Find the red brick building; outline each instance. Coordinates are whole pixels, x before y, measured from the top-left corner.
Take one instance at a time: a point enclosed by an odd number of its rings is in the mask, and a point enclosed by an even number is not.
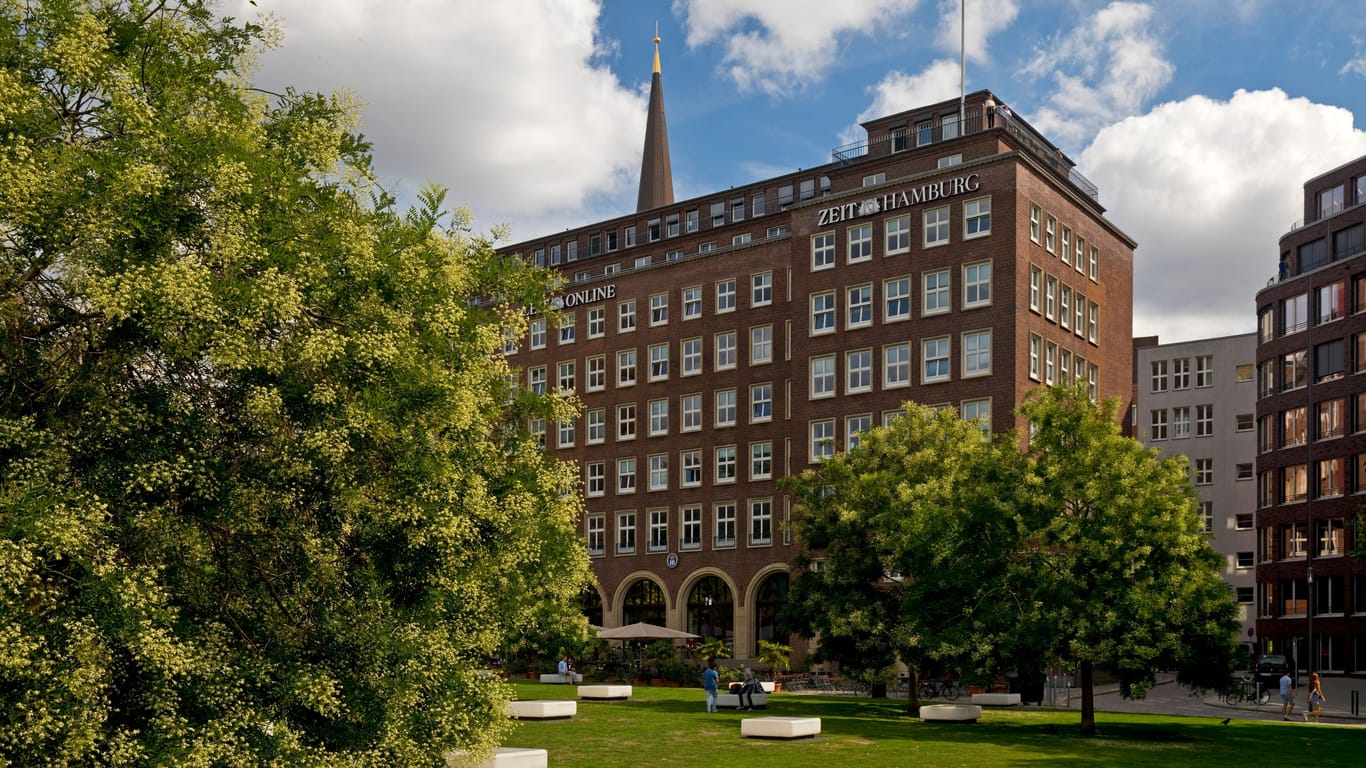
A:
[[[591,619],[608,627],[643,620],[735,641],[736,657],[753,657],[757,640],[774,637],[773,617],[787,594],[789,562],[798,550],[789,526],[793,511],[777,482],[856,442],[860,432],[892,419],[907,400],[953,408],[997,432],[1021,426],[1013,408],[1039,384],[1087,380],[1098,396],[1129,399],[1132,374],[1131,326],[1133,241],[1106,219],[1096,190],[1060,151],[1018,117],[989,113],[987,91],[866,122],[867,141],[836,149],[827,165],[675,203],[648,137],[640,211],[508,247],[505,252],[561,270],[567,281],[556,328],[539,319],[510,358],[528,386],[570,388],[583,400],[585,411],[573,424],[545,425],[547,448],[582,467],[587,513],[583,527],[600,589],[590,600]]]
[[[1307,181],[1304,186],[1304,218],[1280,239],[1281,271],[1256,298],[1258,312],[1257,491],[1257,633],[1260,652],[1292,655],[1302,672],[1366,673],[1366,572],[1361,559],[1347,555],[1355,541],[1353,522],[1362,511],[1366,482],[1366,284],[1366,156]]]

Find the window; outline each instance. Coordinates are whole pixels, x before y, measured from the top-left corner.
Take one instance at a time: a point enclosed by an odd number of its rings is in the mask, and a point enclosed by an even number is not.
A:
[[[1031,204],[1029,214],[1030,218],[1029,228],[1030,226],[1030,240],[1036,244],[1040,243],[1040,233],[1041,211],[1039,206]]]
[[[585,465],[586,479],[586,494],[591,497],[597,497],[605,495],[605,467],[604,462],[591,462]]]
[[[665,398],[649,400],[649,435],[654,436],[667,435],[669,430],[669,401]]]
[[[1316,405],[1318,424],[1317,439],[1321,440],[1326,439],[1340,437],[1345,433],[1345,401],[1341,399],[1320,401]]]
[[[1317,544],[1317,556],[1324,557],[1345,555],[1345,521],[1341,518],[1331,518],[1333,519],[1315,520],[1315,537]]]
[[[867,175],[862,178],[862,187],[869,187],[884,183],[886,180],[886,173],[875,173],[877,174]]]
[[[824,232],[813,235],[811,239],[811,267],[812,271],[833,267],[835,263],[835,232]]]
[[[717,333],[714,338],[714,351],[715,359],[714,370],[726,370],[735,368],[737,364],[737,345],[736,332],[732,330]]]
[[[1056,380],[1056,372],[1057,346],[1052,340],[1045,343],[1045,368],[1044,383],[1050,386],[1054,384]]]
[[[1343,282],[1339,281],[1318,287],[1318,325],[1338,320],[1345,315],[1345,286]]]
[[[691,286],[683,289],[683,320],[691,320],[700,318],[702,313],[702,290],[701,286]]]
[[[680,486],[685,487],[696,487],[701,485],[702,476],[701,461],[701,451],[697,449],[681,451],[681,473]]]
[[[766,214],[766,204],[765,195],[761,193],[752,196],[751,201],[751,213],[752,217],[758,217]]]
[[[752,233],[743,233],[732,236],[732,246],[739,245],[748,243],[752,241]]]
[[[1196,417],[1195,426],[1196,428],[1195,433],[1196,437],[1208,437],[1213,435],[1213,427],[1214,423],[1213,414],[1213,404],[1202,404],[1195,406]]]
[[[1307,386],[1308,382],[1307,350],[1298,350],[1281,356],[1281,387],[1282,391],[1300,388]]]
[[[1058,279],[1050,275],[1046,277],[1045,288],[1045,317],[1051,321],[1056,321],[1057,307]]]
[[[1086,266],[1085,267],[1086,240],[1078,233],[1076,238],[1076,242],[1074,264],[1076,271],[1084,274]]]
[[[910,301],[911,281],[909,277],[900,277],[884,281],[884,322],[895,322],[910,319]]]
[[[725,201],[719,201],[711,204],[710,209],[710,222],[712,228],[720,227],[725,224]]]
[[[1254,465],[1250,462],[1245,463],[1237,463],[1235,466],[1235,479],[1241,481],[1248,480],[1252,480],[1254,476]]]
[[[923,288],[922,315],[928,315],[940,314],[950,311],[950,271],[945,269],[923,273]]]
[[[559,390],[563,393],[570,393],[574,392],[576,375],[575,376],[576,362],[572,361],[563,361],[558,364],[558,382]]]
[[[618,513],[618,530],[616,554],[634,554],[636,542],[635,512],[630,512]]]
[[[617,437],[618,441],[633,440],[636,436],[636,406],[633,402],[616,405],[617,413]]]
[[[772,294],[773,290],[772,273],[767,271],[752,275],[751,281],[752,285],[750,307],[768,305],[772,303]]]
[[[891,151],[895,153],[907,150],[909,146],[909,133],[907,127],[903,127],[893,128],[890,133],[891,139]]]
[[[766,545],[771,543],[772,533],[772,503],[769,499],[750,501],[750,545]]]
[[[967,308],[991,305],[991,262],[980,262],[980,263],[964,265],[963,270],[963,307]]]
[[[834,332],[836,328],[835,295],[833,291],[811,294],[811,334],[814,335]]]
[[[544,318],[535,319],[530,322],[530,347],[533,349],[543,349],[546,345],[546,322]]]
[[[1039,381],[1041,376],[1041,368],[1042,338],[1035,334],[1030,334],[1029,341],[1029,377],[1035,381]]]
[[[733,547],[735,543],[736,532],[735,505],[731,503],[723,503],[714,505],[715,527],[714,547]]]
[[[1341,338],[1315,347],[1315,381],[1326,381],[1343,377],[1345,370],[1345,341]]]
[[[1287,335],[1304,330],[1307,326],[1308,301],[1307,294],[1299,294],[1283,300],[1281,304],[1282,322],[1281,334]]]
[[[884,224],[885,232],[885,243],[884,256],[892,255],[909,251],[909,216],[904,215],[887,219]]]
[[[717,428],[735,426],[737,418],[737,410],[736,391],[732,389],[722,389],[716,391],[714,395],[715,411],[715,425]]]
[[[1156,360],[1151,362],[1151,382],[1150,391],[1154,393],[1163,392],[1167,391],[1168,385],[1168,362],[1165,360]]]
[[[1099,306],[1096,302],[1088,301],[1088,314],[1087,337],[1089,343],[1098,344]]]
[[[1190,358],[1176,358],[1171,361],[1172,369],[1172,390],[1184,390],[1190,387]]]
[[[1072,292],[1070,287],[1065,284],[1060,284],[1060,288],[1058,310],[1058,321],[1061,327],[1065,330],[1069,330],[1071,318],[1071,302]]]
[[[1065,264],[1070,264],[1071,252],[1071,228],[1064,226],[1061,231],[1061,236],[1059,254],[1061,261]]]
[[[950,377],[950,340],[948,336],[923,340],[922,345],[922,358],[923,362],[922,383],[948,381]]]
[[[650,297],[650,326],[656,326],[665,325],[668,321],[668,294],[655,294]]]
[[[588,310],[588,335],[590,339],[595,338],[602,338],[605,334],[605,308],[601,307],[595,307]]]
[[[884,373],[883,388],[892,388],[910,386],[910,344],[904,342],[883,347]]]
[[[1207,388],[1213,386],[1213,357],[1209,355],[1196,356],[1196,377],[1195,386],[1198,388]]]
[[[867,349],[846,352],[846,393],[856,393],[872,391],[872,351]]]
[[[872,257],[872,224],[863,224],[850,227],[847,231],[847,259],[849,263],[865,261]]]
[[[736,457],[736,446],[730,446],[719,446],[714,449],[714,483],[719,484],[730,484],[735,482],[737,474]]]
[[[750,350],[750,365],[758,365],[770,363],[772,359],[772,325],[767,325],[751,327]]]
[[[1308,432],[1306,406],[1299,406],[1282,411],[1282,447],[1288,447],[1305,444]]]
[[[1341,458],[1336,458],[1317,461],[1317,480],[1316,491],[1319,498],[1343,496],[1345,484],[1345,461]]]
[[[811,382],[810,390],[812,399],[832,397],[836,394],[835,386],[836,364],[834,355],[825,355],[812,358],[810,370]]]
[[[572,344],[575,340],[576,324],[575,313],[565,313],[561,315],[559,323],[559,344],[562,345]]]
[[[941,117],[940,122],[941,140],[946,140],[956,138],[959,134],[959,117],[955,112]]]
[[[649,346],[650,368],[649,377],[651,381],[658,381],[667,380],[669,375],[669,348],[667,343],[653,345]]]
[[[1045,220],[1045,238],[1044,243],[1045,249],[1049,254],[1056,254],[1056,219],[1052,216],[1047,216]]]
[[[1032,312],[1041,313],[1041,293],[1043,277],[1042,272],[1039,268],[1031,265],[1030,270],[1030,284],[1029,305]]]
[[[1213,459],[1209,458],[1198,458],[1194,460],[1195,476],[1194,483],[1197,485],[1209,485],[1213,483]]]
[[[834,419],[823,419],[810,422],[809,430],[810,434],[810,461],[814,463],[833,458],[835,445]]]
[[[701,548],[701,536],[702,508],[698,506],[685,506],[680,509],[681,519],[680,542],[679,547],[683,550],[695,550]]]
[[[1172,415],[1171,426],[1172,424],[1171,437],[1174,439],[1180,439],[1189,438],[1191,434],[1191,409],[1187,406],[1173,407],[1171,414]]]
[[[566,261],[572,262],[577,260],[578,248],[578,242],[576,241],[570,241],[566,243]]]
[[[923,242],[925,248],[949,243],[949,213],[951,209],[947,206],[925,210],[924,215],[924,235]]]
[[[793,186],[790,184],[779,186],[778,195],[778,202],[780,210],[785,210],[792,205],[794,196],[793,193]]]
[[[1149,439],[1153,441],[1167,440],[1168,436],[1168,413],[1166,409],[1155,409],[1150,412],[1150,430]]]
[[[636,491],[636,459],[632,457],[625,457],[617,460],[617,495],[632,494]]]
[[[964,238],[968,239],[988,235],[991,229],[991,197],[983,197],[963,202],[964,228]]]
[[[576,421],[573,420],[559,422],[558,437],[558,447],[562,448],[573,447],[576,441]]]
[[[686,432],[697,431],[702,428],[702,395],[694,393],[680,397],[682,420],[681,431]]]
[[[847,289],[846,316],[846,328],[853,328],[871,326],[873,317],[872,284],[864,284]]]
[[[588,430],[587,440],[588,444],[600,444],[605,442],[606,432],[605,421],[605,409],[599,408],[586,411]]]
[[[862,414],[856,416],[846,417],[846,424],[845,434],[846,444],[846,450],[853,450],[859,443],[860,435],[872,428],[872,418],[870,414]]]
[[[1254,530],[1254,515],[1250,512],[1235,513],[1234,526],[1236,530]]]
[[[761,441],[750,444],[751,461],[750,474],[750,480],[770,479],[772,475],[773,460],[772,445],[771,441]]]
[[[1345,198],[1345,186],[1340,184],[1326,190],[1322,190],[1317,193],[1318,213],[1318,218],[1323,219],[1343,209]]]
[[[966,421],[976,421],[985,433],[991,433],[991,399],[978,399],[976,400],[965,400],[962,404],[962,418]]]
[[[991,330],[965,332],[962,337],[963,378],[966,378],[991,374]]]
[[[1235,370],[1235,380],[1240,383],[1253,381],[1254,377],[1254,364],[1239,364]]]
[[[648,550],[652,552],[662,552],[668,550],[668,513],[667,509],[648,510],[649,520],[649,529]]]
[[[1236,568],[1241,569],[1246,569],[1254,567],[1254,553],[1251,551],[1240,551],[1236,553]]]
[[[1089,253],[1089,279],[1093,282],[1098,282],[1098,267],[1099,251],[1096,246],[1091,246]]]
[[[605,554],[605,518],[601,515],[594,515],[586,518],[587,542],[588,555],[593,556],[600,556]]]
[[[772,420],[772,404],[773,392],[771,383],[753,384],[750,388],[751,409],[750,422],[764,422]]]
[[[738,196],[731,199],[730,205],[732,222],[738,222],[744,220],[745,216],[745,200],[743,196]]]
[[[617,352],[617,362],[618,376],[617,387],[623,387],[633,386],[636,382],[636,351],[632,349]]]
[[[716,313],[721,313],[734,311],[736,307],[736,281],[732,278],[716,282]]]
[[[927,145],[933,142],[933,121],[926,120],[917,122],[915,126],[916,134],[916,147]]]
[[[700,337],[684,339],[681,343],[682,349],[681,353],[682,361],[682,376],[690,376],[702,373],[702,355],[703,343]]]

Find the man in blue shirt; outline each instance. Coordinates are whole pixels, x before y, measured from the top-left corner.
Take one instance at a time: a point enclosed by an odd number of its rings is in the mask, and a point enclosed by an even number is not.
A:
[[[706,711],[710,713],[718,712],[717,703],[719,672],[718,674],[715,658],[709,660],[707,669],[703,671],[703,685],[706,696]]]
[[[1279,684],[1282,707],[1283,720],[1290,720],[1289,716],[1293,711],[1295,704],[1293,696],[1293,691],[1294,687],[1292,677],[1287,670],[1280,679]]]

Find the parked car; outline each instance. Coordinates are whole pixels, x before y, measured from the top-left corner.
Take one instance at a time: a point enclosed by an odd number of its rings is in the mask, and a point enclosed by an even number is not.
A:
[[[1280,678],[1289,671],[1293,680],[1298,678],[1292,661],[1282,654],[1267,654],[1259,657],[1256,661],[1254,671],[1255,681],[1264,687],[1274,690],[1278,690]]]

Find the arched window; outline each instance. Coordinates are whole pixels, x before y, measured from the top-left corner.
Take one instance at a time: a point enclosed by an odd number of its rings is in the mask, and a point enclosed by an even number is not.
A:
[[[757,655],[757,640],[764,640],[786,644],[786,637],[779,637],[776,625],[776,616],[787,600],[789,584],[789,577],[787,573],[775,573],[765,578],[756,595],[754,612],[756,647],[752,650]]]
[[[631,584],[627,591],[623,606],[623,624],[642,622],[665,626],[665,602],[662,590],[655,582],[647,579],[639,579]]]
[[[716,576],[706,576],[697,582],[689,593],[687,604],[688,622],[688,631],[705,639],[711,637],[729,641],[734,640],[734,599],[732,591],[722,579]]]

